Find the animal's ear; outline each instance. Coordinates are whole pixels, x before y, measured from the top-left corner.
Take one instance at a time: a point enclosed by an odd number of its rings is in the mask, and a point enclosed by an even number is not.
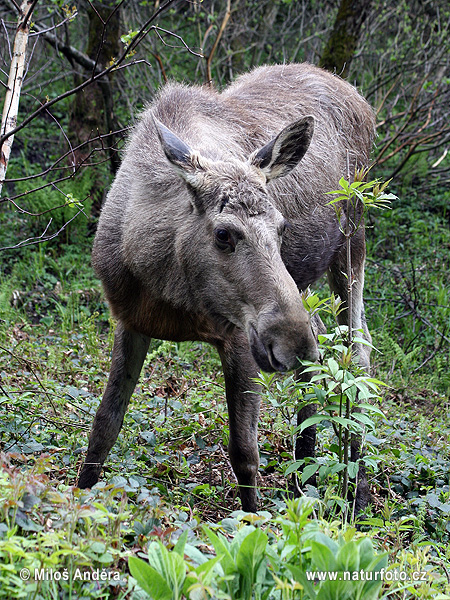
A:
[[[204,212],[204,207],[197,192],[204,186],[205,180],[205,174],[207,170],[207,161],[198,152],[194,151],[174,133],[154,117],[153,118],[154,122],[162,148],[167,158],[175,170],[187,183],[194,193],[190,195],[194,211],[198,213]]]
[[[192,151],[179,137],[154,117],[153,118],[154,122],[159,139],[163,150],[168,160],[179,170],[186,171],[184,170],[192,171]]]
[[[314,129],[314,118],[310,115],[292,123],[286,127],[271,141],[258,151],[257,151],[250,156],[250,163],[259,168],[263,173],[268,181],[288,174],[298,164],[305,154],[310,144]]]

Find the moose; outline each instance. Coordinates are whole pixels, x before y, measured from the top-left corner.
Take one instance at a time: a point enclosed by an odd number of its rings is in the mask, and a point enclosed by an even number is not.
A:
[[[256,479],[259,463],[257,432],[260,403],[256,381],[259,370],[284,372],[297,368],[301,359],[318,359],[317,335],[299,294],[327,272],[331,289],[346,303],[348,291],[344,232],[345,209],[339,218],[326,193],[339,188],[339,179],[368,164],[375,131],[373,110],[352,85],[334,75],[309,64],[262,66],[242,75],[220,93],[212,87],[167,83],[137,121],[129,140],[122,163],[101,212],[93,250],[93,263],[117,323],[109,379],[91,430],[87,454],[79,476],[79,488],[91,487],[97,482],[103,464],[120,431],[127,406],[138,379],[152,337],[172,341],[204,341],[217,347],[224,373],[229,420],[229,457],[238,482],[243,510],[257,511]],[[352,239],[353,323],[370,340],[364,315],[363,296],[365,250],[364,229],[360,228]],[[314,455],[315,429],[307,428],[296,442],[296,458]],[[359,364],[369,369],[369,355],[365,345],[357,346]],[[362,506],[368,485],[361,476],[356,493]],[[299,414],[299,423],[310,414],[305,408]],[[349,321],[346,310],[339,315],[345,325]]]

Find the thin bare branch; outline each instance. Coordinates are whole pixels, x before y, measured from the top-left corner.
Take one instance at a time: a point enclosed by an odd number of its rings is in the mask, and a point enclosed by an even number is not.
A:
[[[60,101],[81,91],[89,85],[107,75],[121,65],[140,42],[153,28],[149,26],[158,16],[177,0],[167,0],[146,22],[141,28],[136,36],[130,42],[116,61],[108,67],[86,80],[80,84],[55,98],[43,104],[26,118],[18,125],[0,137],[0,148],[4,143],[9,137],[14,135],[27,125],[44,111]]]

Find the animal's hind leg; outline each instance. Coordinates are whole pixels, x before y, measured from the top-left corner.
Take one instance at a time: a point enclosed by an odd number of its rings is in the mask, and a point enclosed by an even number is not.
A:
[[[364,339],[371,344],[371,336],[368,330],[365,315],[363,299],[364,277],[365,245],[364,230],[360,229],[351,241],[351,252],[352,272],[351,276],[352,292],[352,329],[362,329]],[[346,250],[343,247],[335,263],[329,269],[328,274],[328,278],[331,290],[342,300],[347,310],[343,310],[338,317],[339,323],[343,325],[349,325],[349,314],[348,310],[349,300],[348,286]],[[359,344],[355,344],[355,350],[358,356],[360,365],[369,373],[370,368],[370,346]]]
[[[218,348],[224,371],[229,418],[230,436],[228,449],[232,467],[238,481],[243,510],[250,512],[257,512],[257,499],[256,480],[259,464],[259,456],[257,440],[257,432],[260,402],[259,387],[252,379],[258,376],[258,368],[252,356],[245,333],[236,332],[231,341],[227,341],[225,345]]]
[[[365,242],[364,230],[360,229],[352,239],[351,253],[352,271],[349,276],[352,287],[352,329],[363,329],[362,337],[371,344],[371,337],[367,327],[363,303]],[[344,247],[335,263],[329,268],[328,277],[331,290],[340,297],[347,309],[342,311],[338,317],[340,324],[349,326],[349,313],[348,309],[349,299],[348,287],[349,283],[347,268],[346,249]],[[360,462],[358,473],[355,501],[356,513],[365,508],[370,500],[370,493],[364,464]],[[355,343],[354,347],[359,363],[369,374],[370,370],[370,346]],[[352,435],[351,442],[351,461],[356,462],[361,456],[361,440],[359,436]]]
[[[127,330],[119,323],[116,330],[109,378],[104,395],[96,414],[90,435],[87,454],[78,479],[78,487],[83,488],[92,487],[98,480],[102,466],[120,431],[128,404],[140,374],[144,360],[148,350],[150,339],[140,334]]]

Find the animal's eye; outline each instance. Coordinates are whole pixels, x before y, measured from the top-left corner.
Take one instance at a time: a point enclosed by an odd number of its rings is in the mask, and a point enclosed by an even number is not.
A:
[[[233,251],[234,249],[234,242],[232,237],[230,233],[227,229],[223,228],[217,228],[214,232],[216,245],[220,250],[224,250]]]

